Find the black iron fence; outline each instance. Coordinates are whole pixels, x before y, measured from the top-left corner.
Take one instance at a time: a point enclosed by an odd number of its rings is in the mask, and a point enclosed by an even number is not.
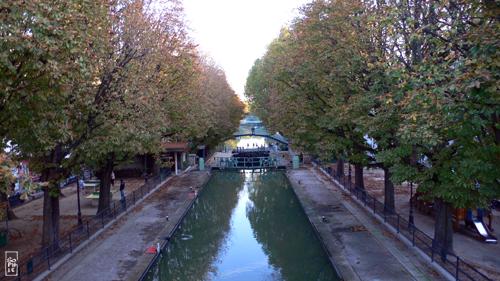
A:
[[[164,173],[161,177],[157,176],[148,179],[146,183],[125,196],[125,200],[114,200],[111,204],[109,208],[100,212],[94,216],[83,220],[82,224],[63,236],[56,242],[42,249],[36,254],[29,259],[18,262],[19,273],[17,277],[10,277],[6,276],[2,273],[0,280],[31,280],[35,278],[44,271],[51,269],[54,264],[63,258],[68,254],[73,252],[80,245],[94,234],[105,227],[108,223],[114,220],[118,216],[129,208],[133,206],[142,198],[164,180],[168,175]]]
[[[411,225],[408,221],[394,210],[388,210],[383,203],[379,201],[364,190],[355,188],[348,176],[337,176],[333,169],[324,165],[319,160],[312,160],[316,165],[326,173],[337,181],[345,190],[350,192],[360,203],[367,207],[376,215],[383,219],[384,222],[392,227],[401,235],[408,239],[414,247],[416,247],[430,257],[431,262],[436,262],[457,280],[490,281],[492,280],[472,265],[464,261],[458,256],[452,253],[442,254],[442,247],[431,237],[416,227],[415,225]]]

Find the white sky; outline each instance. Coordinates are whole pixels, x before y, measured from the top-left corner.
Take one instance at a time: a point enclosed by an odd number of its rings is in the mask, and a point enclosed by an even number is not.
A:
[[[298,14],[297,8],[311,0],[183,0],[188,27],[192,30],[191,35],[198,44],[201,51],[211,57],[225,72],[229,83],[239,96],[243,98],[245,82],[249,71],[255,60],[263,55],[268,44],[279,35],[280,29],[284,26]]]

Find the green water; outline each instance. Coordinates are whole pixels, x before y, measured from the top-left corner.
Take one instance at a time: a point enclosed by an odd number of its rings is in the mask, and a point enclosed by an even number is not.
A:
[[[253,173],[249,170],[239,172],[215,172],[197,202],[187,215],[181,227],[174,236],[159,263],[149,271],[147,280],[178,281],[220,280],[249,281],[269,280],[276,281],[320,281],[339,280],[313,231],[292,189],[289,185],[283,172],[273,172]]]

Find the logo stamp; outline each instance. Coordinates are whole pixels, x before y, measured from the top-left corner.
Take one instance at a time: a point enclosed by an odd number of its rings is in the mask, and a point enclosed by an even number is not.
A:
[[[18,276],[18,251],[5,251],[5,276]]]

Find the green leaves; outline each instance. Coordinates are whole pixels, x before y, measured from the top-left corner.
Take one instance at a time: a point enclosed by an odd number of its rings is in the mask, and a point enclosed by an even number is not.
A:
[[[498,93],[499,59],[498,20],[494,15],[498,8],[488,7],[486,2],[465,1],[451,5],[448,1],[436,2],[423,1],[415,2],[388,1],[374,5],[359,1],[315,1],[302,8],[302,13],[269,47],[264,57],[257,60],[248,77],[246,91],[253,109],[272,130],[282,131],[293,140],[295,145],[325,159],[330,159],[332,155],[341,155],[349,161],[366,164],[370,161],[391,169],[394,182],[413,181],[432,198],[438,197],[456,206],[472,206],[484,204],[490,199],[500,196],[499,139],[500,101]],[[375,139],[376,148],[368,147],[365,136]]]

